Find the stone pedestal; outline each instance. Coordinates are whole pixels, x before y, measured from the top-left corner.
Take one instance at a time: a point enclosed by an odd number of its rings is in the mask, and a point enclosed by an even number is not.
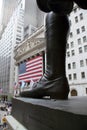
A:
[[[39,99],[21,98],[13,98],[12,115],[16,120],[17,120],[29,130],[87,130],[87,97],[75,97],[67,100],[61,100]]]

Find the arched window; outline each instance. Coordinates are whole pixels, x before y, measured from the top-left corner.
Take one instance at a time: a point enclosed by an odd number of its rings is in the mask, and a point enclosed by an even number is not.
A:
[[[77,92],[74,88],[71,92],[71,96],[77,96]]]

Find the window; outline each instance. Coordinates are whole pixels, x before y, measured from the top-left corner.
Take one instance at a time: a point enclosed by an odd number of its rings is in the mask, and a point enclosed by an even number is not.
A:
[[[71,64],[69,62],[68,67],[68,69],[71,69]]]
[[[74,46],[74,42],[71,42],[71,48],[75,47]]]
[[[86,95],[87,93],[87,87],[86,89]]]
[[[75,54],[75,51],[73,49],[71,52],[72,56],[76,55]]]
[[[18,35],[15,36],[21,38],[21,35],[16,34]]]
[[[17,30],[17,32],[21,33],[21,30]]]
[[[85,77],[85,72],[81,72],[81,78],[84,79]]]
[[[76,15],[75,19],[75,23],[79,22],[78,21],[78,17]]]
[[[68,50],[69,48],[69,44],[67,42],[66,47]]]
[[[80,29],[78,29],[76,31],[78,35],[80,33]]]
[[[77,8],[75,8],[73,10],[75,14],[77,12]]]
[[[77,78],[77,76],[75,72],[73,75],[73,79],[76,80]]]
[[[81,38],[79,38],[78,40],[77,38],[78,45],[81,44]]]
[[[72,22],[71,24],[71,20],[69,20],[69,23],[71,27]]]
[[[85,45],[84,48],[84,52],[87,52],[87,45]]]
[[[21,2],[21,4],[21,9],[23,6]]]
[[[16,38],[16,40],[21,41],[21,39],[20,38]]]
[[[83,42],[85,43],[87,40],[86,41],[86,36],[83,37]]]
[[[73,34],[74,33],[70,32],[70,37],[73,37]]]
[[[85,30],[85,26],[82,26],[81,29],[83,33]]]
[[[75,69],[76,67],[76,63],[74,61],[72,64],[72,68]]]
[[[77,92],[74,88],[72,91],[71,89],[71,96],[77,96]]]
[[[25,33],[29,28],[29,26],[26,26],[24,29]]]
[[[84,65],[84,61],[82,60],[80,60],[80,67],[83,67]]]
[[[68,76],[69,80],[72,80],[72,75],[70,73]]]
[[[22,29],[22,27],[18,26],[17,27],[18,29]]]
[[[67,52],[67,57],[70,57],[70,52]]]
[[[85,59],[86,65],[87,67],[87,59]]]
[[[84,19],[83,18],[83,14],[81,12],[80,16],[80,20]]]
[[[79,53],[82,53],[82,47],[79,48]]]

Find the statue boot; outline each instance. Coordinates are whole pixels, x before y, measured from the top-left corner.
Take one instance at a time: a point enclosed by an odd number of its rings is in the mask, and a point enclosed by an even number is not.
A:
[[[45,32],[46,44],[46,50],[47,66],[44,74],[40,80],[36,83],[34,84],[32,90],[26,91],[20,93],[20,96],[24,97],[37,98],[43,98],[45,96],[50,96],[50,98],[55,99],[66,99],[68,98],[69,88],[68,82],[66,77],[65,66],[65,65],[66,47],[68,31],[69,31],[69,23],[68,19],[66,15],[60,15],[56,13],[52,12],[51,12],[47,14],[46,21],[46,28]]]

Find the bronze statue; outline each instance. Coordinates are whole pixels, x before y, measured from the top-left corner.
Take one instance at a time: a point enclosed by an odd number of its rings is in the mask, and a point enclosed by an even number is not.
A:
[[[32,90],[26,91],[20,93],[20,96],[24,97],[37,98],[42,98],[45,96],[50,96],[50,98],[55,99],[68,99],[69,87],[69,85],[66,77],[65,66],[66,45],[67,41],[67,36],[69,32],[69,24],[68,17],[67,15],[72,11],[73,7],[73,2],[76,2],[78,5],[79,6],[84,9],[87,9],[87,1],[85,0],[37,0],[37,4],[40,9],[41,10],[47,13],[46,22],[45,28],[46,26],[45,36],[46,40],[47,58],[47,67],[44,74],[40,80],[38,81],[40,82],[35,83]]]

